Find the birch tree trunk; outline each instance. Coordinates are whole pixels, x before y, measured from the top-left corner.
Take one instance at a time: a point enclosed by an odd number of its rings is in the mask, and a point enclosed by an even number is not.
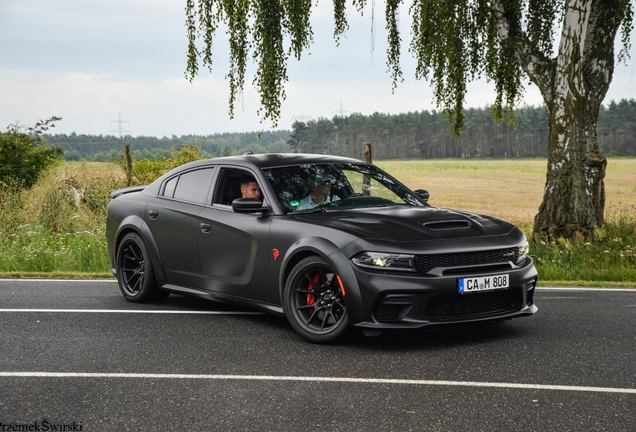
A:
[[[599,148],[596,127],[600,107],[611,81],[614,67],[614,40],[621,21],[616,19],[617,11],[625,0],[568,0],[557,56],[553,59],[545,58],[531,48],[519,24],[510,21],[500,3],[496,4],[500,37],[514,44],[517,58],[532,82],[539,87],[549,113],[549,153],[544,198],[534,222],[534,237],[560,238],[587,237],[593,233],[595,227],[603,224],[605,199],[604,180],[607,163]]]

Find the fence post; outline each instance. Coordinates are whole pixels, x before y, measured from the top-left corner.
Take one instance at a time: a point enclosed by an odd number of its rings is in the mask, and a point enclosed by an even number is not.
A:
[[[372,147],[371,142],[365,142],[363,145],[364,160],[369,163],[372,163]]]
[[[124,168],[126,176],[126,183],[129,188],[132,185],[133,167],[133,162],[130,150],[130,144],[125,144],[124,163]]]
[[[372,147],[371,142],[365,142],[363,145],[364,160],[369,163],[372,163]],[[363,175],[363,179],[362,190],[363,195],[368,196],[371,194],[371,190],[370,177],[367,175]]]

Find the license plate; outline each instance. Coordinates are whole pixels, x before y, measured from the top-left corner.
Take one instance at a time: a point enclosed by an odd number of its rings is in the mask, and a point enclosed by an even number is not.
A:
[[[502,274],[504,275],[499,275],[467,278],[458,278],[458,292],[461,294],[466,293],[488,291],[500,289],[504,289],[509,287],[509,274]]]

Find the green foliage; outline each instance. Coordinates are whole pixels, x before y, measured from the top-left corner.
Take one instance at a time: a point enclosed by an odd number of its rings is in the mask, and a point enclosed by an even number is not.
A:
[[[516,112],[514,126],[492,122],[490,108],[464,110],[465,130],[460,143],[448,130],[442,114],[434,111],[412,112],[392,115],[378,113],[368,116],[353,114],[345,117],[337,116],[331,120],[323,119],[294,123],[288,144],[297,151],[312,153],[325,152],[349,157],[362,158],[362,142],[373,142],[374,158],[382,160],[388,159],[476,158],[523,158],[548,157],[548,114],[544,106],[519,108]],[[618,156],[636,156],[636,99],[611,102],[607,107],[601,106],[597,126],[599,146],[606,154]]]
[[[253,152],[255,154],[262,154],[267,153],[267,150],[265,148],[258,144],[252,144],[245,150]]]
[[[0,133],[0,184],[11,184],[31,188],[44,170],[62,158],[63,152],[59,147],[45,145],[42,134],[50,128],[54,126],[54,122],[62,119],[58,117],[52,117],[47,120],[38,122],[35,126],[26,128],[22,127],[17,124],[8,126],[6,132]]]
[[[267,148],[267,152],[270,153],[289,153],[293,152],[291,147],[288,143],[281,139],[279,140],[274,142],[270,144]]]
[[[205,136],[191,135],[171,138],[143,137],[126,137],[124,142],[130,144],[133,158],[138,161],[142,159],[161,160],[170,157],[172,151],[185,145],[192,145],[201,149],[201,153],[219,157],[242,153],[255,143],[266,149],[268,153],[297,151],[321,153],[329,147],[332,154],[361,158],[362,142],[373,142],[376,159],[437,158],[467,157],[472,158],[511,158],[546,157],[548,153],[548,114],[544,106],[521,108],[515,111],[516,126],[492,122],[491,107],[464,110],[465,129],[460,143],[451,136],[441,112],[426,111],[397,114],[385,114],[337,116],[330,120],[324,119],[312,121],[294,123],[292,131],[264,131],[260,140],[257,133],[228,133]],[[623,99],[600,107],[597,129],[600,148],[603,153],[610,156],[636,156],[636,100]],[[65,159],[110,162],[122,154],[123,142],[119,137],[96,135],[44,135],[47,141],[63,149]],[[282,146],[272,144],[281,142],[289,143]]]
[[[251,144],[258,144],[264,147],[280,139],[285,140],[289,139],[289,131],[283,130],[276,131],[226,133],[207,135],[190,135],[166,137],[161,138],[152,136],[127,136],[122,139],[111,135],[58,134],[54,135],[50,134],[45,135],[47,142],[63,149],[65,160],[82,160],[100,162],[111,162],[115,159],[119,160],[123,152],[124,144],[130,144],[132,156],[137,160],[144,159],[159,160],[170,157],[173,150],[186,146],[195,146],[201,149],[201,153],[206,153],[212,156],[225,156],[237,152],[243,153]]]
[[[230,117],[233,117],[236,95],[242,93],[248,54],[253,49],[253,57],[257,60],[258,69],[254,78],[254,85],[258,88],[261,98],[263,119],[270,119],[275,127],[280,114],[281,101],[285,99],[284,84],[287,80],[286,62],[292,52],[299,60],[303,50],[308,48],[313,35],[309,22],[311,0],[197,0],[186,0],[186,25],[188,36],[187,64],[186,77],[192,80],[198,72],[199,57],[205,66],[211,69],[213,37],[221,21],[226,24],[230,38],[230,72],[228,76],[230,83]],[[288,49],[283,48],[285,37],[291,37],[292,46]],[[201,52],[196,46],[197,36],[203,40],[204,47]]]
[[[110,190],[123,187],[123,179],[116,175],[116,169],[107,168],[109,164],[94,164],[90,166],[75,163],[51,167],[42,173],[39,180],[29,189],[14,187],[0,189],[0,272],[52,272],[109,273],[106,237],[103,235]]]
[[[535,262],[541,281],[556,280],[560,281],[571,280],[631,282],[636,281],[636,210],[633,206],[629,209],[617,209],[609,211],[604,226],[596,229],[592,237],[588,239],[581,237],[570,239],[561,238],[551,242],[541,240],[534,242],[531,248],[531,255],[535,258]]]
[[[130,185],[145,185],[151,183],[159,177],[172,169],[189,162],[204,159],[209,155],[201,153],[200,149],[194,146],[184,146],[177,150],[173,150],[170,157],[157,160],[144,159],[132,162],[132,171],[130,177]],[[129,169],[129,165],[123,157],[122,160],[118,162],[125,174]]]
[[[0,239],[0,244],[2,260],[0,262],[0,272],[50,272],[61,271],[89,273],[104,273],[109,272],[109,265],[106,240],[102,229],[78,231],[71,233],[53,232],[42,225],[24,224],[19,226],[9,239],[5,238]]]

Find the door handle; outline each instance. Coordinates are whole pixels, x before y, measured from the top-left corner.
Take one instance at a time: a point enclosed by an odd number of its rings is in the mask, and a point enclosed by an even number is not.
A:
[[[156,219],[159,213],[155,210],[149,210],[149,215],[150,219]]]
[[[200,225],[202,233],[208,233],[210,232],[212,227],[211,226],[210,224],[202,223]]]

